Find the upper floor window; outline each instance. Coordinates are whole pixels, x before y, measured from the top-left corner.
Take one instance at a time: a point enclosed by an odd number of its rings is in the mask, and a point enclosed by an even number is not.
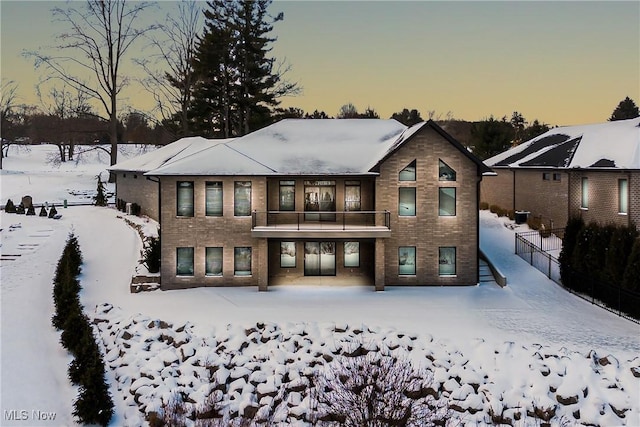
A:
[[[360,181],[345,181],[345,211],[361,211],[361,188]]]
[[[399,181],[416,181],[416,160],[413,160],[412,162],[399,172]]]
[[[295,211],[295,180],[288,180],[286,181],[280,181],[279,188],[279,211]]]
[[[234,216],[251,216],[251,181],[236,181],[234,184]]]
[[[208,216],[223,216],[223,182],[206,182],[205,195],[205,214]]]
[[[619,193],[618,201],[618,205],[619,209],[618,212],[622,214],[628,214],[628,183],[627,179],[618,179],[618,195]]]
[[[448,166],[444,161],[440,160],[439,161],[439,180],[442,181],[456,181],[456,174],[455,170]]]
[[[416,187],[399,187],[399,195],[398,216],[416,216]]]
[[[546,181],[552,180],[551,179],[551,173],[547,172],[543,172],[542,175],[542,179]]]
[[[583,177],[581,181],[581,208],[587,209],[589,205],[589,197],[588,193],[589,187],[588,178],[584,177]]]
[[[553,173],[553,180],[556,181],[561,181],[561,173]]]
[[[439,190],[439,216],[456,216],[456,187],[440,187]]]
[[[193,181],[177,181],[177,216],[190,217],[194,217],[194,185]]]

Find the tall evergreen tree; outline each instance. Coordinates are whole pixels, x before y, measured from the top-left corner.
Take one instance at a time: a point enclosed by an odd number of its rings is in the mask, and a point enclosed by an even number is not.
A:
[[[409,127],[423,121],[420,112],[416,109],[411,110],[404,108],[401,112],[397,112],[392,114],[391,119],[394,119],[405,125]]]
[[[629,119],[635,118],[640,116],[640,112],[639,108],[631,98],[627,97],[620,102],[613,112],[608,121],[613,121]]]
[[[269,56],[275,37],[269,36],[274,23],[283,19],[283,13],[273,16],[267,11],[273,0],[210,0],[205,11],[205,30],[199,44],[194,63],[198,81],[194,95],[193,112],[191,116],[196,119],[195,128],[205,135],[228,137],[243,135],[268,124],[272,121],[273,110],[278,106],[280,97],[297,93],[299,86],[284,79],[284,73],[275,59]]]
[[[510,122],[504,117],[500,120],[495,119],[492,115],[490,118],[485,120],[473,123],[471,130],[471,144],[474,148],[472,152],[482,159],[486,159],[504,151],[509,148],[514,136],[514,132]]]

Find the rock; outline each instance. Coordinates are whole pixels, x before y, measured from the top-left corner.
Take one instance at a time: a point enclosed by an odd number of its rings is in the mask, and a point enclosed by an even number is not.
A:
[[[566,406],[567,405],[572,405],[578,403],[579,399],[580,398],[576,395],[566,397],[562,396],[559,394],[556,395],[556,400],[561,404]]]
[[[629,409],[627,408],[619,409],[613,406],[613,404],[609,403],[609,405],[614,413],[620,418],[625,418],[625,414]]]
[[[634,377],[639,378],[640,378],[640,367],[631,367],[630,369]]]

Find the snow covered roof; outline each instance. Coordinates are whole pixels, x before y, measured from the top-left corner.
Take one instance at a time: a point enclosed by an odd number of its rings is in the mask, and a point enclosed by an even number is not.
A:
[[[568,126],[555,128],[529,141],[486,160],[486,164],[492,167],[500,167],[523,168],[527,167],[620,169],[640,169],[640,118],[576,126]]]
[[[125,171],[148,172],[199,152],[225,142],[231,141],[231,139],[207,139],[200,137],[185,137],[156,150],[126,160],[113,165],[109,169],[113,171]]]
[[[285,119],[262,129],[232,140],[224,140],[196,152],[176,158],[148,171],[147,175],[357,175],[376,173],[377,166],[405,143],[425,125],[432,128],[480,166],[482,172],[491,170],[432,121],[423,122],[408,128],[396,120],[358,119]]]
[[[148,175],[316,175],[367,174],[370,170],[394,143],[406,127],[395,120],[337,119],[285,119],[265,128],[205,150],[149,172]]]

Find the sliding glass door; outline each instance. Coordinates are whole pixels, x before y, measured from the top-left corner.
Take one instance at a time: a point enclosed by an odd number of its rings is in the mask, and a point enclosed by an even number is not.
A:
[[[336,247],[335,242],[305,242],[304,269],[305,276],[331,276],[336,274]]]
[[[305,201],[304,205],[305,213],[305,220],[310,221],[336,221],[335,211],[336,207],[335,198],[335,181],[304,181]],[[327,214],[321,212],[332,212]]]

